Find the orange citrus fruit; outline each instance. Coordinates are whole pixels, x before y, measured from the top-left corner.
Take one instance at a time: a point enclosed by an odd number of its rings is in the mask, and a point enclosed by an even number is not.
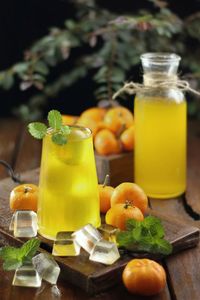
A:
[[[62,115],[62,121],[64,125],[74,125],[78,119],[78,117],[77,116],[67,115]]]
[[[124,131],[122,133],[120,137],[121,143],[122,141],[122,146],[125,151],[129,151],[133,150],[134,146],[134,127],[133,125],[131,126]]]
[[[159,293],[165,288],[166,282],[166,274],[164,269],[161,265],[154,261],[149,259],[132,259],[126,266],[124,270],[122,275],[123,283],[130,293],[148,296],[154,295]]]
[[[10,196],[10,208],[15,211],[16,210],[32,210],[36,212],[37,211],[38,195],[38,186],[37,186],[33,184],[22,184],[17,186],[11,191]]]
[[[122,203],[132,205],[137,207],[141,210],[143,214],[147,211],[148,205],[148,199],[145,193],[137,184],[128,182],[124,182],[117,186],[114,191],[111,198],[111,207],[115,205],[115,204]]]
[[[118,135],[119,134],[127,128],[131,126],[133,123],[133,115],[127,108],[120,106],[112,108],[106,113],[103,121],[107,129],[111,130],[114,134]]]
[[[88,109],[87,109],[82,113],[80,117],[83,118],[88,118],[96,122],[98,122],[102,121],[105,115],[106,111],[106,109],[98,107],[92,107]]]
[[[114,188],[110,186],[104,186],[103,184],[99,184],[98,187],[99,191],[100,203],[100,209],[101,213],[106,213],[111,206],[111,204],[110,202],[112,194],[114,190]]]
[[[96,150],[98,154],[103,155],[117,154],[121,152],[121,145],[119,141],[118,141],[113,133],[107,129],[101,129],[96,135],[94,141],[94,145]]]
[[[126,228],[126,221],[130,219],[134,219],[138,221],[142,221],[144,218],[144,217],[140,209],[134,206],[132,206],[124,204],[116,204],[110,208],[107,212],[105,218],[107,224],[114,226],[122,230],[125,230]]]

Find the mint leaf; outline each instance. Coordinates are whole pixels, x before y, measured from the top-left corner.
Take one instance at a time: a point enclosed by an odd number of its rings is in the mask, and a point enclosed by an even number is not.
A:
[[[14,260],[10,259],[12,260],[5,260],[5,262],[3,264],[3,269],[7,271],[15,270],[20,267],[22,266],[22,261],[17,259],[12,259]]]
[[[22,257],[23,261],[30,261],[37,251],[40,245],[40,243],[39,239],[32,239],[28,241],[21,247],[20,252],[20,256]]]
[[[52,140],[55,144],[62,145],[66,144],[67,143],[67,139],[66,136],[62,135],[64,134],[58,133],[54,133],[52,136]]]
[[[38,122],[33,122],[28,125],[28,130],[29,132],[34,138],[39,139],[43,139],[47,132],[47,126],[45,124]]]
[[[48,116],[49,126],[53,129],[52,140],[55,144],[59,145],[63,145],[67,143],[67,139],[66,135],[70,134],[70,130],[69,126],[65,125],[62,124],[62,116],[60,112],[56,110],[51,110],[48,114]],[[28,129],[30,134],[34,137],[38,139],[41,139],[46,135],[47,131],[47,127],[45,124],[38,122],[33,122],[28,125]]]
[[[117,242],[119,247],[125,247],[132,243],[133,241],[132,232],[120,231],[122,232],[118,232],[117,235]]]
[[[62,123],[62,117],[60,112],[56,110],[51,110],[48,114],[48,118],[49,126],[54,129],[57,130],[61,129]]]
[[[5,260],[6,259],[8,259],[13,260],[18,259],[20,251],[20,249],[18,248],[13,247],[9,246],[4,246],[6,247],[0,248],[0,257]]]
[[[157,239],[156,243],[157,245],[157,251],[165,255],[169,255],[172,251],[172,246],[167,240],[161,239]]]
[[[132,234],[133,239],[137,241],[137,242],[141,240],[142,236],[142,228],[141,227],[137,227],[133,229]]]
[[[40,242],[38,239],[32,239],[28,241],[20,248],[18,248],[7,246],[0,248],[0,258],[4,260],[3,267],[6,270],[14,270],[18,268],[23,265],[24,262],[26,262],[30,261],[38,249]]]
[[[138,223],[139,222],[133,219],[130,219],[126,221],[126,229],[129,231],[133,230],[136,226],[137,228]]]
[[[139,251],[153,253],[158,253],[166,255],[170,254],[172,251],[172,246],[168,241],[164,239],[164,229],[160,219],[153,216],[148,216],[142,221],[136,221],[133,219],[128,220],[126,224],[127,231],[120,232],[117,236],[117,241],[120,247],[124,247],[129,250],[134,251]]]
[[[70,133],[70,129],[69,126],[65,125],[62,125],[60,130],[62,133],[63,134],[67,135]]]
[[[164,237],[164,229],[162,225],[161,220],[153,216],[149,216],[145,218],[143,223],[146,228],[148,228],[153,236],[156,236],[161,238]]]

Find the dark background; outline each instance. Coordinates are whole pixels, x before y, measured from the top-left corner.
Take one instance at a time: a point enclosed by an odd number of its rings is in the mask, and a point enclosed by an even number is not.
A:
[[[29,47],[34,41],[48,32],[48,28],[52,26],[62,26],[65,19],[73,16],[74,12],[73,1],[61,0],[6,0],[0,7],[0,37],[1,41],[0,52],[0,70],[4,69],[23,58],[23,51]],[[49,100],[48,107],[60,109],[63,112],[74,114],[78,114],[84,109],[95,104],[92,94],[92,87],[88,83],[86,78],[81,84],[77,84],[60,95],[58,99],[53,100]],[[28,100],[31,92],[20,92],[17,84],[15,88],[7,92],[0,90],[0,99],[1,103],[0,116],[6,116],[11,115],[12,108]],[[151,2],[145,1],[141,1],[125,0],[121,1],[111,0],[102,0],[98,1],[102,6],[121,14],[130,12],[133,13],[142,8],[152,8]],[[171,0],[169,8],[171,9],[181,17],[187,16],[200,9],[200,0],[195,0],[185,1]]]

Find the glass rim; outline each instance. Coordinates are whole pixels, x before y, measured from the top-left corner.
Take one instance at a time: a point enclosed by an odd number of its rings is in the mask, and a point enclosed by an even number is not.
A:
[[[140,58],[143,62],[151,61],[152,64],[168,64],[172,62],[174,62],[179,63],[179,62],[181,59],[182,58],[178,55],[174,53],[162,52],[149,52],[141,55]]]
[[[88,127],[79,125],[75,125],[71,124],[73,125],[66,125],[70,128],[75,128],[83,130],[81,131],[86,130],[88,134],[86,137],[84,137],[77,140],[81,140],[89,138],[92,136],[92,130]],[[49,134],[49,135],[53,133],[54,129],[51,127],[50,126],[47,130],[47,134]]]

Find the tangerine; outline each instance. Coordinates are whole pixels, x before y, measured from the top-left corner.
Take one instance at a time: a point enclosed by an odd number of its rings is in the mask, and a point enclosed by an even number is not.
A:
[[[136,183],[124,182],[117,186],[114,191],[111,198],[111,207],[119,203],[129,204],[135,206],[136,206],[141,210],[143,214],[147,211],[148,205],[148,199],[145,193],[142,189],[142,188],[135,184]]]
[[[160,293],[164,288],[166,284],[166,274],[164,269],[161,265],[154,261],[149,259],[134,259],[129,262],[126,266],[124,270],[122,275],[123,283],[130,293],[148,296],[154,295]]]
[[[134,219],[138,221],[142,221],[144,218],[144,217],[140,209],[135,206],[133,206],[125,204],[122,204],[118,203],[120,204],[116,204],[109,209],[106,214],[105,219],[106,223],[110,225],[114,226],[122,230],[125,230],[126,228],[126,221],[130,219]]]
[[[114,188],[113,187],[102,184],[99,184],[98,187],[99,191],[100,203],[100,211],[101,213],[105,213],[110,209],[111,205],[110,201],[111,199],[112,194],[114,190]]]
[[[83,112],[80,117],[82,118],[86,118],[85,117],[94,120],[92,121],[98,122],[102,121],[105,115],[106,111],[106,109],[104,108],[96,107],[92,107],[88,109]]]
[[[94,145],[96,150],[98,154],[103,155],[117,154],[121,152],[121,145],[119,141],[118,141],[113,133],[107,129],[101,129],[96,135],[94,141]]]
[[[77,116],[69,115],[62,115],[62,121],[64,125],[74,125],[78,119],[78,117]]]
[[[22,184],[17,186],[11,191],[10,196],[10,208],[15,211],[16,210],[32,210],[36,212],[37,211],[38,195],[38,190],[39,192],[38,186],[37,186],[33,184]]]
[[[133,115],[127,108],[120,106],[118,107],[111,108],[105,115],[104,120],[105,121],[103,121],[107,129],[111,130],[114,134],[118,135],[119,134],[124,130],[129,127],[133,124]]]
[[[120,137],[120,139],[122,143],[123,148],[125,151],[129,151],[133,150],[134,146],[134,126],[132,125],[123,132],[122,133]]]

